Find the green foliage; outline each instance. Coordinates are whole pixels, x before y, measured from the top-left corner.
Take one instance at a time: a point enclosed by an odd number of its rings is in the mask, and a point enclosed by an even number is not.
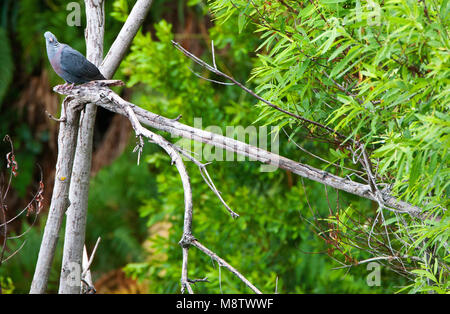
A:
[[[132,101],[149,110],[170,117],[182,116],[182,123],[193,124],[195,117],[202,117],[203,127],[215,125],[224,130],[227,125],[271,125],[289,131],[289,141],[281,140],[280,154],[343,176],[353,172],[343,168],[356,168],[348,151],[342,149],[342,139],[331,138],[316,127],[307,126],[257,101],[236,86],[215,85],[199,78],[194,72],[206,78],[222,80],[192,63],[172,46],[170,39],[183,40],[174,35],[171,24],[160,18],[176,7],[179,21],[184,26],[185,12],[194,12],[194,18],[214,20],[208,36],[214,41],[217,66],[281,108],[336,129],[353,140],[365,143],[378,180],[395,195],[436,215],[441,219],[414,220],[407,216],[376,210],[372,202],[325,189],[321,185],[305,181],[279,170],[272,173],[259,173],[259,164],[252,162],[217,162],[207,167],[224,198],[241,217],[234,221],[203,181],[195,165],[186,161],[192,183],[194,203],[194,236],[234,266],[264,292],[274,292],[277,278],[279,293],[386,293],[396,291],[400,285],[409,293],[448,292],[448,253],[449,219],[447,214],[449,185],[448,154],[449,141],[448,94],[449,68],[448,1],[376,0],[369,2],[354,0],[271,1],[219,0],[178,2],[174,5],[155,0],[148,20],[159,22],[137,35],[117,77],[125,76]],[[146,144],[145,165],[136,166],[136,156],[128,151],[113,164],[103,170],[92,180],[86,242],[92,246],[100,235],[102,239],[93,267],[95,277],[126,264],[125,271],[134,278],[149,280],[149,292],[178,292],[181,269],[181,249],[178,244],[182,233],[184,203],[179,175],[167,156],[152,144]],[[31,74],[43,65],[48,67],[42,35],[45,30],[53,31],[60,39],[83,52],[83,29],[66,27],[66,1],[9,1],[11,9],[0,14],[11,18],[1,22],[12,47],[18,46],[19,53],[14,57],[17,73]],[[189,278],[208,278],[210,283],[196,283],[194,291],[207,293],[250,292],[242,283],[195,248],[190,248]],[[42,224],[26,234],[27,242],[20,253],[0,267],[3,290],[12,277],[15,292],[26,293],[33,273],[43,228]],[[31,171],[46,135],[35,137],[26,125],[20,124],[16,112],[7,111],[2,116],[0,131],[4,134],[18,124],[15,141],[22,172],[28,173],[16,187],[24,195],[31,179]],[[382,268],[382,287],[369,287],[366,282],[367,270],[363,265],[340,270],[332,268],[378,256],[367,247],[369,234],[382,254],[391,255],[388,245],[402,257],[408,280],[398,277],[388,268],[395,259]],[[107,23],[105,52],[112,42],[134,1],[106,1]],[[6,46],[0,46],[1,80],[12,76]],[[292,141],[339,166],[332,166],[298,150]],[[56,291],[61,266],[55,263],[49,291]],[[203,60],[212,63],[210,41],[200,47]],[[383,224],[372,223],[381,213],[385,215]],[[13,84],[6,97],[20,93]],[[12,251],[22,243],[18,241],[7,244]],[[61,80],[50,70],[52,83]],[[59,247],[55,261],[60,261],[61,251]],[[390,238],[383,235],[389,229]]]
[[[325,255],[311,253],[322,252],[327,249],[323,242],[312,234],[311,227],[303,217],[310,211],[305,202],[299,201],[306,196],[301,182],[296,180],[293,186],[287,187],[285,172],[259,173],[259,163],[247,162],[217,162],[207,167],[228,204],[241,215],[237,220],[233,220],[220,202],[203,181],[196,166],[186,161],[193,186],[194,212],[193,234],[203,243],[234,266],[265,292],[274,292],[276,280],[278,276],[278,291],[282,293],[305,292],[315,293],[338,292],[380,292],[379,288],[367,286],[365,280],[367,273],[364,268],[357,268],[348,276],[345,270],[330,271],[333,265]],[[198,78],[189,68],[207,78],[209,74],[201,69],[195,69],[193,63],[175,50],[170,41],[173,37],[170,24],[163,20],[155,25],[155,39],[149,34],[138,34],[131,48],[131,52],[122,65],[122,73],[129,75],[128,86],[134,88],[133,101],[143,107],[166,116],[176,116],[181,113],[184,123],[191,123],[194,117],[202,117],[203,126],[218,125],[223,131],[226,125],[244,125],[257,119],[258,111],[250,108],[255,102],[237,88],[214,85]],[[148,279],[150,292],[165,293],[174,293],[179,291],[181,252],[178,242],[181,238],[184,209],[183,192],[178,174],[165,153],[161,152],[147,155],[145,159],[156,179],[157,195],[146,200],[139,210],[141,217],[146,220],[150,231],[148,242],[149,252],[146,260],[128,264],[124,269],[131,278]],[[218,23],[211,29],[211,34],[217,47],[236,46],[238,51],[230,50],[231,57],[226,55],[217,58],[218,66],[224,65],[233,66],[229,70],[238,77],[249,75],[249,68],[256,59],[249,56],[253,46],[261,44],[253,37],[251,29],[243,28],[240,33],[234,20],[222,24]],[[251,292],[241,282],[198,250],[191,248],[189,252],[189,278],[209,278],[209,283],[195,285],[194,290],[201,293],[228,293]],[[311,203],[326,216],[327,203],[320,185],[305,181]],[[393,291],[394,279],[383,287],[384,291]],[[284,152],[292,152],[294,145],[281,146]],[[354,252],[355,258],[369,257],[363,252]],[[392,273],[385,273],[385,277],[392,278]],[[230,63],[224,62],[228,56],[232,59]],[[208,61],[209,50],[204,57]],[[164,232],[152,231],[162,228]],[[232,58],[240,55],[242,59]]]
[[[121,267],[127,263],[142,260],[142,250],[141,244],[147,233],[145,222],[139,216],[137,210],[147,199],[155,196],[154,185],[154,179],[149,172],[143,170],[143,166],[136,166],[136,155],[128,150],[112,164],[101,170],[91,182],[89,197],[89,213],[87,221],[87,230],[86,243],[90,244],[90,250],[96,242],[98,237],[102,238],[94,269],[95,274],[106,272]]]
[[[249,5],[247,1],[211,1],[211,9],[222,23],[236,15],[238,20],[243,16],[257,25],[257,31],[264,41],[259,47],[259,66],[254,68],[252,77],[258,84],[256,91],[266,99],[289,111],[296,112],[307,118],[324,123],[358,140],[364,141],[373,152],[372,158],[379,160],[379,174],[385,182],[392,182],[394,193],[414,204],[445,205],[448,201],[450,174],[448,170],[449,127],[448,108],[449,59],[448,16],[442,14],[440,2],[394,1],[381,2],[375,1],[371,5],[358,1],[323,1],[301,4],[290,1],[289,9],[280,2],[253,1],[254,6]],[[264,120],[282,125],[293,122],[292,118],[275,111],[262,104],[261,115]]]
[[[110,15],[120,22],[125,22],[128,16],[128,4],[127,0],[119,0],[113,2],[113,11]]]
[[[197,239],[237,268],[253,283],[265,292],[270,293],[275,291],[275,283],[278,276],[278,293],[364,293],[382,292],[375,287],[371,288],[365,284],[366,270],[362,268],[356,270],[350,275],[345,275],[346,270],[340,270],[329,273],[330,263],[324,255],[306,254],[326,250],[325,245],[313,238],[309,224],[301,216],[308,211],[306,205],[299,202],[299,197],[305,197],[301,183],[291,189],[286,189],[282,174],[263,174],[258,172],[258,164],[252,164],[243,172],[241,164],[227,162],[211,166],[210,170],[216,182],[220,182],[221,191],[231,207],[241,215],[237,220],[233,220],[215,196],[204,183],[195,166],[188,162],[188,170],[191,175],[194,203],[194,218],[193,233]],[[147,161],[155,165],[159,173],[156,178],[158,189],[158,197],[147,201],[139,210],[142,217],[148,219],[148,225],[153,226],[163,222],[170,223],[169,238],[153,233],[150,238],[152,252],[147,263],[129,264],[124,270],[132,277],[150,280],[149,288],[151,292],[162,293],[174,293],[178,291],[181,262],[181,251],[178,242],[181,237],[184,210],[183,191],[176,171],[164,153],[160,153],[159,157],[150,156]],[[224,268],[220,267],[208,257],[196,249],[192,247],[189,252],[189,278],[208,278],[210,283],[195,285],[194,290],[199,293],[250,293],[251,291]],[[308,186],[309,196],[318,207],[326,208],[326,200],[322,198],[319,185],[313,184]],[[384,292],[389,291],[393,287],[383,286]],[[236,180],[240,182],[239,186],[235,185]]]
[[[2,70],[0,73],[0,105],[2,102],[3,98],[6,93],[8,87],[12,80],[13,76],[14,65],[13,63],[11,50],[9,40],[6,32],[4,28],[0,27],[0,41],[2,44],[0,47],[0,65],[2,66]]]
[[[14,288],[15,288],[11,278],[7,277],[0,276],[0,285],[2,294],[11,294],[14,292]]]
[[[257,93],[281,108],[326,125],[346,135],[354,141],[364,143],[375,169],[378,181],[389,185],[388,190],[394,195],[442,218],[438,221],[432,220],[417,222],[410,219],[401,223],[392,215],[388,220],[400,242],[390,243],[404,248],[399,250],[421,259],[428,253],[437,258],[443,281],[448,280],[447,263],[448,248],[443,246],[449,234],[446,209],[449,203],[450,179],[448,150],[450,146],[449,101],[449,21],[447,1],[325,1],[320,0],[307,2],[287,1],[272,2],[264,1],[247,1],[211,0],[209,3],[217,21],[221,23],[237,20],[239,31],[248,25],[254,25],[262,42],[257,49],[258,61],[252,72],[251,80],[257,84]],[[290,126],[298,124],[294,119],[260,103],[259,120],[281,126]],[[351,159],[338,144],[331,161],[341,165],[350,164]],[[411,291],[417,292],[442,287],[435,281],[427,283],[432,287],[424,289],[418,280]],[[318,132],[317,128],[309,126],[311,133]],[[412,272],[413,276],[424,273]],[[295,134],[300,128],[293,128]]]
[[[46,215],[41,215],[40,223],[30,226],[31,222],[34,217],[29,217],[31,221],[27,222],[23,214],[19,219],[23,222],[20,230],[15,235],[12,231],[8,236],[12,238],[27,232],[17,239],[10,239],[6,242],[8,247],[6,257],[18,250],[16,254],[1,265],[0,270],[0,277],[7,278],[11,278],[14,284],[14,293],[23,294],[29,293],[30,284],[34,273],[45,223],[46,219]],[[61,268],[62,250],[62,246],[59,242],[55,255],[55,260],[50,275],[48,287],[48,292],[52,293],[56,293],[59,282],[59,277]],[[60,238],[64,238],[63,230],[60,234]],[[17,209],[16,214],[20,211]]]
[[[414,283],[407,286],[401,290],[409,290],[410,293],[433,293],[444,294],[448,293],[450,287],[448,279],[448,275],[440,268],[439,261],[435,259],[433,260],[430,258],[425,258],[420,264],[420,268],[411,271],[416,275]],[[448,256],[446,261],[448,264]]]
[[[139,33],[136,37],[129,56],[126,59],[122,67],[123,73],[131,76],[126,85],[129,87],[142,83],[163,94],[164,97],[158,97],[159,102],[153,102],[153,107],[146,107],[150,110],[155,110],[164,111],[166,115],[177,114],[173,109],[179,107],[182,101],[189,97],[193,104],[191,108],[195,108],[199,111],[193,113],[199,114],[205,107],[212,104],[205,103],[205,99],[211,98],[212,90],[207,88],[207,84],[203,84],[194,78],[194,74],[187,68],[189,62],[172,47],[171,42],[173,35],[171,32],[171,25],[163,20],[155,25],[155,33],[158,41],[152,40],[150,33],[143,34]],[[172,99],[170,103],[162,101],[168,98]]]

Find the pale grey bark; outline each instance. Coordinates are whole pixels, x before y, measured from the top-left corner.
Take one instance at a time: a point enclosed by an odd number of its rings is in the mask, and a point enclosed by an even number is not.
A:
[[[194,128],[144,110],[122,99],[108,88],[91,84],[76,87],[69,93],[84,103],[89,103],[102,106],[111,111],[126,115],[124,107],[131,108],[139,121],[157,129],[166,131],[176,136],[180,136],[211,145],[246,156],[258,161],[291,171],[296,174],[347,192],[379,202],[379,196],[373,194],[369,185],[355,182],[286,158],[251,145],[229,138],[199,129]],[[67,193],[70,181],[63,185],[57,186],[57,178],[70,178],[70,173],[66,176],[56,176],[55,181],[55,189],[53,194],[51,208],[32,285],[30,293],[44,293],[46,286],[63,214],[67,206]],[[152,0],[138,0],[124,26],[100,68],[105,77],[110,78],[116,70],[120,62],[130,45],[132,39],[139,28],[151,4]],[[71,196],[84,209],[84,214],[68,219],[68,224],[73,223],[71,237],[78,239],[74,252],[79,250],[79,243],[84,243],[84,233],[87,203],[87,197],[92,149],[92,129],[82,134],[90,134],[85,142],[85,148],[78,149],[85,165],[80,167],[76,172],[81,176],[75,180],[81,189],[72,188]],[[387,195],[383,195],[383,203],[398,212],[407,213],[416,217],[422,218],[421,209]],[[60,159],[66,159],[71,168],[73,161],[73,153],[77,132],[72,132],[75,136],[72,141],[66,140],[61,141],[57,167],[57,174],[68,166],[60,164]],[[242,275],[195,239],[186,233],[186,228],[193,220],[185,221],[185,248],[192,244],[235,273],[238,277]],[[187,249],[182,251],[185,257],[182,278],[187,283]],[[79,142],[81,143],[87,138],[80,133]],[[254,292],[260,292],[249,283],[248,285]],[[86,2],[101,3],[100,0],[86,0]],[[63,287],[59,292],[70,291]],[[79,293],[78,287],[74,292]],[[61,128],[67,124],[63,122]],[[68,261],[72,259],[69,254]],[[85,206],[80,204],[85,201]],[[57,200],[58,195],[61,199]]]
[[[152,4],[152,0],[138,0],[133,7],[126,21],[100,67],[100,70],[107,79],[112,78],[120,63],[131,44],[131,40],[134,38],[143,22]]]
[[[84,212],[87,207],[87,203],[92,151],[92,135],[95,118],[96,106],[91,105],[87,107],[81,119],[82,126],[80,129],[79,144],[77,147],[78,121],[76,130],[72,130],[72,141],[65,140],[59,144],[58,160],[65,160],[64,169],[70,166],[70,174],[66,176],[69,180],[74,173],[76,184],[79,188],[72,187],[70,198],[77,208],[83,208]],[[57,195],[65,195],[65,199],[68,201],[70,182],[64,182],[64,193],[61,193],[57,177],[55,177],[55,189],[53,194],[51,207],[43,238],[30,293],[44,293],[46,289],[63,216],[68,204],[55,199]],[[102,65],[99,69],[106,78],[110,78],[114,74],[142,23],[151,5],[152,0],[138,0],[132,10],[118,37],[113,44]],[[104,27],[103,13],[97,10],[103,7],[103,0],[86,0],[86,9],[89,17],[87,28],[87,58],[96,64],[100,64],[103,52],[95,49],[102,47]],[[80,251],[79,244],[84,242],[86,213],[69,218],[67,225],[71,225],[72,231],[68,231],[76,238],[75,243],[69,244],[67,250],[74,253],[67,252],[65,261],[73,260],[81,266],[81,260],[78,256]],[[72,172],[74,161],[75,146],[79,154],[76,163],[76,169]],[[56,173],[63,172],[62,163],[58,163]],[[61,122],[61,129],[64,129],[65,122]],[[90,24],[90,20],[99,22]],[[97,36],[96,32],[101,32],[101,36]],[[68,291],[63,287],[61,292]],[[75,250],[69,248],[74,246]],[[90,123],[85,122],[87,119]]]
[[[257,288],[233,267],[215,253],[206,247],[192,235],[192,218],[193,214],[192,195],[189,177],[181,158],[179,149],[160,136],[142,127],[141,122],[157,129],[169,132],[173,135],[180,136],[222,148],[280,168],[288,170],[301,176],[350,193],[379,202],[379,196],[373,194],[369,185],[355,182],[289,159],[257,147],[226,137],[182,124],[175,120],[166,118],[144,110],[131,103],[124,100],[106,86],[116,84],[121,81],[100,81],[82,85],[68,91],[57,87],[53,90],[62,94],[68,94],[76,98],[81,102],[92,103],[128,117],[139,139],[138,150],[139,155],[144,144],[142,137],[146,137],[163,148],[170,155],[178,170],[182,179],[185,196],[185,210],[183,236],[179,243],[182,247],[183,253],[182,271],[181,278],[182,291],[193,292],[188,275],[188,255],[190,246],[194,246],[218,262],[220,267],[225,267],[256,293],[262,292]],[[383,201],[395,211],[401,213],[407,213],[413,216],[421,218],[420,209],[398,200],[391,196],[384,196]]]
[[[181,245],[183,255],[181,281],[181,292],[188,291],[188,293],[193,294],[193,292],[188,275],[188,259],[189,247],[193,245],[216,261],[220,267],[224,267],[236,276],[252,290],[256,293],[261,294],[260,290],[256,288],[253,284],[232,266],[198,241],[192,234],[193,210],[192,191],[189,176],[180,154],[175,146],[161,136],[152,132],[147,129],[142,127],[130,103],[124,101],[120,101],[115,103],[121,107],[124,113],[130,121],[137,136],[140,140],[138,148],[142,148],[143,142],[142,137],[146,137],[152,142],[163,148],[171,158],[177,169],[180,175],[184,192],[185,208],[183,230],[183,234],[179,244]]]
[[[157,129],[168,132],[174,136],[178,136],[211,145],[249,157],[262,163],[272,165],[309,179],[346,192],[368,199],[378,202],[379,200],[377,196],[373,194],[369,185],[353,181],[287,158],[268,151],[231,138],[189,126],[172,119],[169,119],[145,110],[135,105],[124,100],[107,87],[103,87],[98,84],[90,84],[77,87],[70,92],[55,90],[64,94],[68,93],[83,102],[92,102],[109,110],[123,115],[127,115],[122,108],[126,105],[132,109],[140,122]],[[406,213],[414,217],[423,219],[427,216],[421,213],[421,209],[398,199],[390,195],[383,195],[383,199],[384,205],[389,207],[398,213]]]
[[[85,285],[83,286],[82,287],[81,293],[87,293],[91,294],[96,292],[92,278],[92,273],[91,275],[90,267],[92,263],[101,238],[99,236],[90,257],[88,255],[87,250],[85,245],[83,248],[82,271],[81,278]]]
[[[73,162],[74,158],[80,113],[73,105],[77,105],[77,101],[68,101],[67,97],[63,103],[61,113],[63,121],[61,122],[58,137],[58,152],[54,187],[50,207],[37,262],[30,290],[31,294],[40,294],[45,292],[58,239],[64,213],[69,205],[69,190],[71,179]]]
[[[245,284],[254,292],[257,294],[262,294],[262,292],[257,288],[247,279],[239,272],[236,269],[215,253],[206,247],[196,239],[194,239],[189,243],[210,257],[219,264],[219,267],[224,267],[227,269],[237,277]]]
[[[81,291],[81,270],[86,224],[86,218],[88,201],[92,154],[93,137],[97,108],[95,104],[87,104],[85,108],[81,113],[78,137],[73,167],[69,196],[71,204],[67,211],[63,256],[59,290],[59,294],[79,294]],[[94,64],[98,66],[101,64],[103,56],[104,26],[104,0],[85,0],[85,5],[87,24],[85,31],[86,43],[86,58]],[[72,265],[79,265],[80,267],[73,268]]]

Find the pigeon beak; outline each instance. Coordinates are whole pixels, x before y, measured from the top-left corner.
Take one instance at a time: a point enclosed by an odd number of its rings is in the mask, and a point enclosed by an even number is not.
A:
[[[52,33],[47,31],[48,32],[45,32],[44,36],[46,40],[49,44],[56,44],[58,43],[56,38]]]

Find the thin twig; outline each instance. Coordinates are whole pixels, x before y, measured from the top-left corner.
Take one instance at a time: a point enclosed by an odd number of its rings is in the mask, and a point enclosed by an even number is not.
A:
[[[2,264],[3,263],[7,261],[15,255],[22,249],[26,242],[26,240],[24,240],[24,241],[21,245],[21,246],[5,259],[2,260]]]
[[[184,247],[182,248],[183,256],[182,268],[181,285],[181,293],[185,293],[184,292],[186,289],[190,295],[194,293],[192,288],[190,284],[193,282],[188,278],[188,255],[189,247]]]
[[[193,74],[202,79],[210,82],[222,85],[224,85],[231,86],[236,84],[228,82],[223,82],[207,78],[197,73],[192,69],[189,66],[188,68]]]
[[[261,293],[256,287],[234,268],[221,258],[198,242],[192,234],[193,205],[192,204],[192,193],[189,176],[181,157],[175,146],[161,136],[150,131],[142,127],[131,106],[125,103],[121,103],[122,108],[126,113],[136,133],[142,135],[163,148],[169,155],[176,166],[181,178],[183,185],[185,200],[185,209],[183,233],[182,237],[179,243],[183,249],[182,284],[182,290],[187,289],[189,293],[193,293],[188,280],[187,268],[188,260],[188,250],[191,245],[196,247],[215,260],[222,266],[227,268],[256,293]]]
[[[46,110],[45,111],[45,112],[50,119],[55,121],[58,122],[64,122],[66,121],[66,117],[62,116],[60,117],[62,118],[57,118],[52,115],[51,113]]]
[[[240,216],[237,213],[232,210],[222,197],[220,192],[216,187],[213,182],[206,168],[206,164],[204,164],[200,162],[195,158],[179,147],[178,146],[174,146],[181,154],[189,159],[193,162],[199,167],[200,173],[202,177],[208,186],[216,195],[225,207],[229,212],[231,214],[232,218],[236,218]]]
[[[332,134],[334,134],[344,139],[347,138],[341,134],[337,131],[327,126],[312,120],[303,117],[288,111],[284,109],[261,97],[241,83],[232,77],[224,73],[200,59],[188,51],[184,48],[178,43],[172,40],[172,44],[179,50],[188,57],[198,64],[210,71],[231,81],[245,91],[257,99],[263,102],[273,108],[277,110],[301,121],[321,128],[326,130]]]
[[[90,267],[93,261],[99,244],[101,240],[101,237],[98,237],[98,238],[90,256],[87,264],[85,269],[84,270],[82,274],[82,277],[85,277],[87,273],[90,269]]]
[[[228,137],[192,127],[150,112],[124,100],[108,88],[83,84],[83,85],[75,86],[69,93],[80,101],[95,103],[109,110],[124,115],[128,115],[122,108],[125,103],[132,110],[139,121],[157,129],[171,133],[172,135],[179,136],[208,144],[252,158],[262,163],[270,165],[287,170],[295,174],[330,186],[349,193],[372,200],[377,201],[377,197],[373,194],[371,186],[367,184],[363,184],[344,178],[337,176],[325,171],[317,169],[311,166],[294,161],[282,156]],[[407,213],[422,220],[430,217],[422,213],[422,209],[400,200],[389,194],[383,195],[384,205],[394,209],[398,212]],[[57,87],[53,90],[63,94],[68,91],[61,91]],[[361,145],[357,145],[357,150],[361,149]]]
[[[188,282],[195,284],[195,283],[200,282],[207,282],[209,283],[208,277],[204,277],[206,278],[198,279],[188,279]]]
[[[364,174],[364,172],[354,169],[349,168],[344,166],[339,165],[335,163],[331,162],[316,155],[307,150],[298,144],[291,138],[283,127],[281,128],[288,138],[289,140],[293,142],[295,146],[304,152],[319,160],[328,164],[329,165],[333,165],[338,167],[341,168],[362,174]]]
[[[218,256],[218,255],[207,248],[197,240],[194,240],[190,243],[204,253],[209,256],[219,264],[219,267],[225,267],[237,277],[253,291],[258,294],[262,294],[262,292],[258,289],[248,280],[233,267],[224,260]]]

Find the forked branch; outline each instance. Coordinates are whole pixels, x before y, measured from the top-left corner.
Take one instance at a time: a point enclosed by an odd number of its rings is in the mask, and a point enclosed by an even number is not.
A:
[[[226,268],[235,275],[256,293],[261,293],[254,285],[233,267],[213,252],[200,243],[192,234],[193,209],[192,192],[189,176],[180,154],[181,150],[161,136],[150,131],[141,125],[135,113],[129,103],[123,101],[118,104],[122,109],[130,121],[137,137],[141,139],[144,137],[163,148],[171,158],[172,162],[176,167],[180,175],[183,187],[185,208],[183,234],[179,243],[182,248],[183,256],[181,282],[181,290],[183,294],[186,289],[191,294],[194,292],[190,284],[194,281],[188,278],[188,255],[191,244],[196,247],[219,263],[219,265]],[[207,171],[206,174],[209,179],[204,178],[207,183],[210,187],[235,217],[237,216],[228,206],[222,198],[212,182]],[[201,167],[201,172],[207,170]],[[204,166],[199,163],[199,167]],[[200,282],[205,280],[196,280]],[[205,174],[202,172],[202,176]]]
[[[251,158],[265,164],[286,170],[300,176],[355,195],[378,202],[379,196],[372,192],[372,188],[369,184],[365,184],[350,180],[350,179],[337,176],[329,172],[318,169],[289,159],[279,155],[228,137],[188,126],[177,121],[152,113],[124,100],[107,87],[100,80],[96,83],[85,84],[77,86],[69,91],[64,90],[57,86],[54,90],[59,93],[72,95],[82,102],[91,102],[103,107],[108,110],[124,115],[127,115],[123,108],[124,104],[130,107],[140,122],[159,130],[168,132],[174,136],[179,136],[207,144]],[[421,219],[427,218],[427,215],[422,213],[421,208],[402,201],[389,194],[382,194],[383,203],[387,209],[400,213],[406,213],[414,217]]]

